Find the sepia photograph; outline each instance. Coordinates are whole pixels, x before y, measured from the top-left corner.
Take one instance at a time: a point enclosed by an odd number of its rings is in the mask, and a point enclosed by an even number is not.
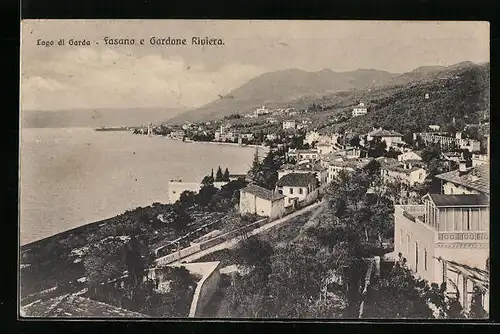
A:
[[[18,316],[22,319],[191,319],[242,320],[317,319],[327,320],[394,319],[489,319],[490,259],[490,25],[480,21],[230,20],[181,20],[25,20],[21,21],[20,78]]]

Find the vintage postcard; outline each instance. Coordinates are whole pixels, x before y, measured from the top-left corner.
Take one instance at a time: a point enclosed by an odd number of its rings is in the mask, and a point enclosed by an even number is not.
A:
[[[488,22],[384,21],[142,20],[23,20],[21,30],[19,282],[19,317],[24,318],[83,318],[340,319],[481,319],[489,317],[489,193],[490,91],[489,26]]]

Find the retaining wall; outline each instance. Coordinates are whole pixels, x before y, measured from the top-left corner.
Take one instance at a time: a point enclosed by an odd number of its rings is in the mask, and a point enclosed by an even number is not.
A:
[[[231,239],[237,236],[246,232],[249,232],[256,228],[264,225],[269,222],[269,218],[265,218],[240,228],[231,231],[208,240],[198,244],[194,244],[189,247],[181,249],[179,252],[175,252],[162,257],[156,259],[156,265],[165,265],[174,262],[198,252],[215,246],[223,242]]]

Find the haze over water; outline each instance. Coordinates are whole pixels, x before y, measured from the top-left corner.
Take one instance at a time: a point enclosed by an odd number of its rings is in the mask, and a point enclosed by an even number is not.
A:
[[[167,185],[170,179],[181,179],[186,182],[196,182],[219,165],[223,168],[228,167],[232,174],[245,174],[250,167],[255,148],[197,143],[184,143],[163,138],[134,135],[128,132],[98,132],[88,128],[66,128],[60,129],[46,128],[22,129],[21,136],[20,229],[21,244],[32,242],[79,226],[122,213],[126,210],[149,205],[155,202],[166,203],[168,199]]]

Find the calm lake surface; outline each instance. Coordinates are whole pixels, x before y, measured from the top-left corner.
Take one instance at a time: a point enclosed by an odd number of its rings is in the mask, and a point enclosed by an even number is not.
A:
[[[151,137],[134,135],[128,132],[98,132],[88,128],[80,128],[44,129],[22,129],[21,135],[20,222],[21,245],[92,222],[110,217],[136,207],[149,205],[155,202],[167,203],[168,199],[167,186],[170,179],[181,179],[186,182],[196,182],[219,165],[223,168],[228,167],[231,173],[238,174],[246,173],[251,164],[255,148],[197,143],[184,143],[160,137]]]

